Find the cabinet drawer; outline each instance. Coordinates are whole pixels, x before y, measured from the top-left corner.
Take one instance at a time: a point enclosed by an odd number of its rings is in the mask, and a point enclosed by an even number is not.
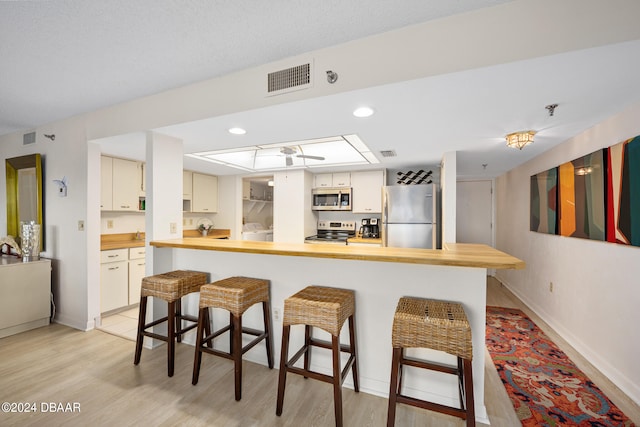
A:
[[[101,258],[100,263],[107,263],[119,261],[127,261],[129,254],[128,249],[124,248],[125,249],[120,249],[101,251]]]
[[[129,252],[128,257],[130,260],[135,259],[143,259],[145,258],[146,248],[144,247],[138,247],[134,248],[129,248]]]

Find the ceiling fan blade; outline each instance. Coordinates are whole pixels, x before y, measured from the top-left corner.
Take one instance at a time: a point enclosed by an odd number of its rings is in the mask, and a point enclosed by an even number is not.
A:
[[[300,158],[304,158],[318,160],[325,160],[325,157],[320,156],[306,155],[297,155],[296,157]]]
[[[293,165],[293,161],[290,155],[287,155],[286,158],[286,166],[291,166]]]

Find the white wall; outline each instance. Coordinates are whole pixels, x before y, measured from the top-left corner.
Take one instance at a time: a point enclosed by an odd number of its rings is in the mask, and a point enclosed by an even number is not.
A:
[[[640,324],[640,248],[588,240],[529,232],[529,212],[530,176],[640,134],[640,105],[636,105],[590,129],[518,168],[497,179],[497,248],[524,260],[527,264],[526,269],[517,271],[499,270],[497,276],[521,299],[636,402],[640,404],[640,370],[636,367],[640,356],[640,344],[637,329]],[[553,281],[553,293],[548,289]]]

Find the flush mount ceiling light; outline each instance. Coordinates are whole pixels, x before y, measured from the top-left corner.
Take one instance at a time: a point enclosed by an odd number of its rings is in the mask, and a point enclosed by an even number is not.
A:
[[[224,165],[247,171],[258,171],[326,167],[342,165],[362,165],[379,163],[379,161],[357,135],[353,134],[299,141],[294,141],[274,144],[254,146],[186,154],[186,156]]]
[[[356,117],[363,118],[369,117],[374,114],[374,110],[372,108],[368,107],[360,107],[353,111],[353,115]]]
[[[235,135],[242,135],[246,134],[246,130],[242,128],[237,127],[233,127],[233,128],[228,129],[228,132]]]
[[[531,130],[529,131],[523,131],[511,133],[506,136],[507,146],[520,149],[520,150],[527,145],[533,142],[533,139],[536,132]]]

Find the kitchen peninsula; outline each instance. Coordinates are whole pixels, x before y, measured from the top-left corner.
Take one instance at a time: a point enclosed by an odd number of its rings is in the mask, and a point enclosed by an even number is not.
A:
[[[480,421],[488,422],[484,399],[484,377],[486,282],[487,269],[523,269],[524,261],[484,245],[460,244],[446,244],[443,250],[329,245],[315,245],[286,243],[184,238],[169,240],[153,241],[155,265],[162,265],[162,270],[188,269],[209,272],[211,282],[231,276],[249,276],[271,280],[271,300],[274,324],[274,344],[278,361],[281,336],[281,318],[284,299],[308,285],[318,285],[348,288],[356,291],[356,311],[361,391],[386,397],[388,393],[391,359],[391,332],[393,317],[398,299],[404,295],[456,301],[463,303],[472,328],[473,346],[474,393],[476,402],[476,418]],[[458,399],[457,383],[436,373],[412,371],[403,381],[413,395],[456,406]],[[312,361],[315,369],[329,374],[331,367],[329,352],[314,354]],[[456,359],[424,349],[414,349],[408,354],[418,357],[426,355],[433,360],[450,363]],[[264,351],[257,350],[246,353],[245,358],[265,365]],[[246,325],[261,325],[261,312],[246,312]],[[197,295],[186,299],[186,311],[197,314]],[[299,347],[304,334],[293,328],[291,348]],[[213,322],[228,322],[228,313],[214,313]],[[328,338],[323,331],[314,331],[322,339]],[[221,340],[217,345],[227,345],[227,340]],[[351,388],[350,378],[344,384]]]

